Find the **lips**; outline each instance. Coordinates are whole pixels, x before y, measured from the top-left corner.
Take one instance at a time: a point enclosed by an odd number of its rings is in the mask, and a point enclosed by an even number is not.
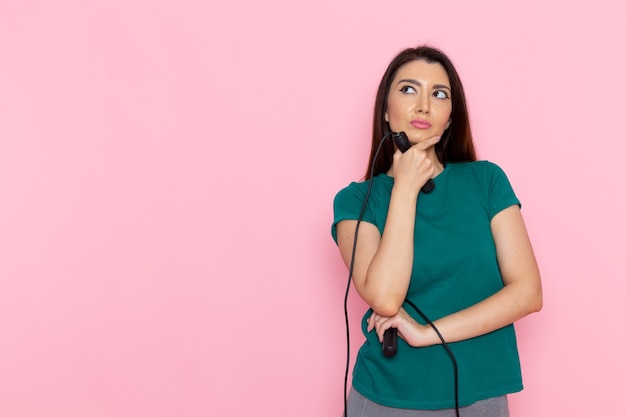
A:
[[[423,119],[415,119],[410,122],[410,123],[412,126],[418,129],[427,129],[431,127],[431,124],[427,121]]]

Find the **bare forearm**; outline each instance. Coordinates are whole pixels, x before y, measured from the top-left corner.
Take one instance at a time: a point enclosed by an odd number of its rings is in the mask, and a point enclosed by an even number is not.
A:
[[[506,326],[529,314],[540,310],[542,303],[541,287],[520,282],[509,284],[492,296],[472,306],[435,321],[435,325],[447,342],[454,342],[468,339],[489,333]],[[413,344],[417,346],[427,346],[441,343],[439,338],[429,325],[422,327],[422,337]]]
[[[405,298],[410,281],[412,271],[414,251],[414,231],[417,196],[399,191],[395,189],[392,194],[384,232],[381,238],[380,244],[369,266],[362,291],[365,299],[374,310],[382,314],[392,315],[396,314]]]

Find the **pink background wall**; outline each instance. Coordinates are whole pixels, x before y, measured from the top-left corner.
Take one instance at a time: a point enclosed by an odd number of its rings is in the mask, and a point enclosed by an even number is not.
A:
[[[625,260],[624,109],[626,63],[623,54],[625,7],[623,2],[525,1],[524,6],[488,0],[419,2],[341,1],[155,1],[1,0],[0,19],[0,416],[133,416],[340,416],[345,349],[342,303],[347,274],[329,234],[334,193],[362,176],[366,164],[373,93],[387,63],[400,49],[427,41],[452,55],[466,86],[480,157],[499,163],[507,172],[521,200],[543,275],[546,305],[541,313],[518,322],[518,331],[526,389],[510,398],[513,417],[617,415],[623,414]],[[356,323],[365,306],[352,294],[350,304],[355,349],[360,340]]]

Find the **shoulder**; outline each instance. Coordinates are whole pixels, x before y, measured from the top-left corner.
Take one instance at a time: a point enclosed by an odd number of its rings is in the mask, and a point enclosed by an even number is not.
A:
[[[494,174],[498,175],[500,174],[504,174],[504,172],[500,166],[490,161],[486,160],[477,160],[479,161],[463,162],[451,163],[450,167],[457,171],[466,173],[471,172],[478,174]]]
[[[338,202],[348,200],[364,200],[370,186],[370,180],[359,182],[353,182],[339,191],[338,192],[335,197],[335,205]],[[390,189],[393,184],[393,179],[386,175],[381,174],[373,178],[371,186],[371,192],[375,194],[379,192],[382,189]]]
[[[502,168],[498,165],[490,161],[484,160],[477,161],[454,163],[450,164],[451,171],[471,182],[476,182],[482,186],[489,187],[490,184],[497,183],[503,181],[508,182],[508,178]]]
[[[354,181],[356,182],[352,182],[348,185],[338,191],[335,197],[335,199],[340,196],[353,194],[357,194],[364,193],[367,187],[367,182],[358,182]]]
[[[347,220],[356,220],[363,216],[362,219],[371,223],[376,224],[376,211],[373,207],[379,207],[386,194],[389,199],[390,191],[393,185],[393,179],[386,175],[379,175],[371,181],[353,182],[339,191],[336,195],[333,202],[334,220],[331,229],[332,237],[337,243],[337,233],[336,226],[340,221]],[[365,207],[364,202],[368,199],[367,210],[364,211]]]
[[[482,197],[485,205],[488,209],[490,219],[505,208],[514,205],[522,206],[515,193],[507,176],[500,166],[490,161],[483,160],[472,162],[464,163],[463,169],[469,185],[473,185],[473,189],[477,191]]]

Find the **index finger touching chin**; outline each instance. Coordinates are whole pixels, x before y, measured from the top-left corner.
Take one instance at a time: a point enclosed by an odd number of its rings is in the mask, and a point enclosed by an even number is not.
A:
[[[433,146],[440,141],[441,137],[442,136],[435,136],[421,142],[416,145],[420,150],[425,150]]]

